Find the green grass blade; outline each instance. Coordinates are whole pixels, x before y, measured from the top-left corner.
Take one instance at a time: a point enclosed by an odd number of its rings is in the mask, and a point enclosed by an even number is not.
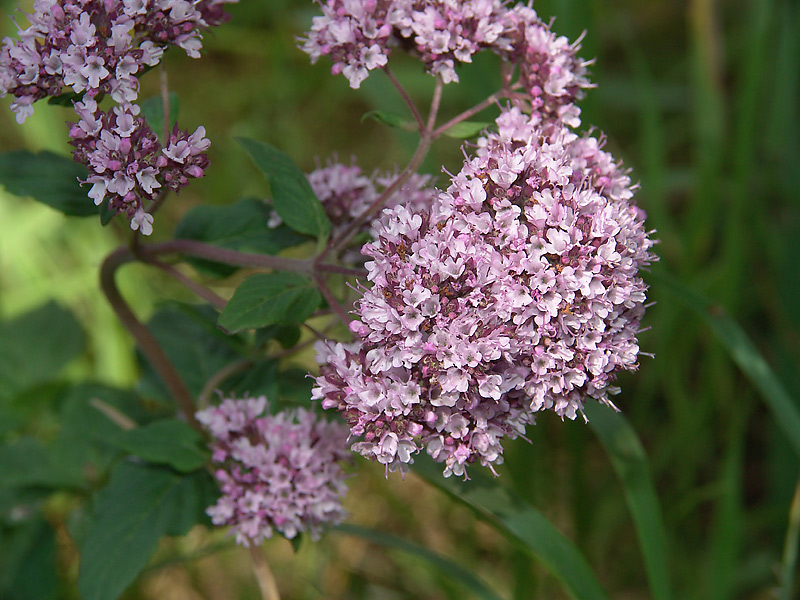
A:
[[[785,389],[776,375],[741,327],[720,308],[704,297],[698,294],[671,277],[663,275],[650,274],[650,281],[660,286],[703,318],[728,352],[733,360],[755,387],[775,419],[779,428],[783,431],[796,454],[800,457],[800,411],[796,402]]]
[[[705,571],[706,588],[702,597],[711,600],[730,600],[736,597],[736,588],[743,543],[743,524],[747,521],[744,515],[742,492],[744,450],[748,410],[740,410],[730,416],[728,448],[722,461],[716,488],[713,519],[711,525],[708,544],[709,564]]]
[[[491,479],[482,473],[477,466],[470,470],[470,480],[466,481],[453,477],[446,479],[442,477],[442,465],[434,463],[428,456],[416,457],[413,471],[467,506],[480,518],[505,535],[515,540],[526,552],[540,561],[563,583],[571,597],[577,600],[608,600],[608,596],[602,588],[588,563],[579,550],[540,513],[499,482]]]
[[[585,406],[585,412],[593,429],[608,453],[614,468],[622,483],[628,505],[632,515],[644,560],[652,595],[655,600],[671,600],[673,596],[668,567],[667,539],[661,508],[655,490],[647,457],[638,436],[624,417],[609,407],[592,401]]]
[[[502,600],[502,597],[497,594],[480,578],[470,570],[435,552],[401,538],[372,529],[352,524],[342,524],[335,527],[333,531],[361,538],[375,544],[400,550],[424,560],[443,575],[457,582],[465,588],[471,591],[474,596],[483,600]]]

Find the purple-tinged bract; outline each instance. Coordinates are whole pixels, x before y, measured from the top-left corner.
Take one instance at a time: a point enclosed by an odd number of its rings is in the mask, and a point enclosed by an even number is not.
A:
[[[215,525],[231,527],[237,543],[244,546],[257,545],[277,531],[289,540],[306,531],[314,539],[318,539],[324,526],[340,523],[347,515],[340,502],[346,493],[345,473],[339,463],[351,456],[346,446],[347,428],[340,424],[319,419],[313,412],[300,408],[269,414],[269,406],[265,397],[240,399],[224,399],[219,406],[211,407],[197,413],[197,418],[207,429],[212,437],[213,462],[220,466],[215,473],[223,495],[207,512]]]
[[[318,347],[321,370],[313,394],[326,407],[341,410],[354,435],[363,438],[352,448],[392,469],[403,468],[423,446],[435,460],[445,463],[444,476],[465,474],[465,466],[477,461],[488,467],[502,462],[501,438],[520,436],[539,410],[551,409],[563,417],[576,418],[588,397],[608,403],[618,371],[636,369],[639,349],[636,336],[644,310],[646,287],[637,271],[654,259],[641,210],[631,203],[631,181],[595,137],[577,135],[563,125],[513,108],[504,110],[497,121],[498,131],[479,140],[477,156],[468,160],[428,213],[414,213],[401,206],[393,209],[376,242],[364,246],[371,285],[357,305],[358,319],[350,324],[358,340],[352,344],[322,344]]]

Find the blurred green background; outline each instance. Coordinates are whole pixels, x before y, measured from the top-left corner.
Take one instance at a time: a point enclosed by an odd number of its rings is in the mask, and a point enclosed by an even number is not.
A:
[[[608,135],[608,146],[642,184],[636,196],[660,242],[654,273],[669,273],[708,297],[742,325],[800,403],[800,131],[798,124],[800,61],[800,3],[794,0],[616,0],[537,0],[534,6],[543,18],[555,17],[554,30],[573,39],[586,30],[581,56],[597,60],[590,70],[596,86],[581,104],[583,121]],[[798,478],[798,462],[757,395],[704,324],[654,283],[640,347],[657,358],[642,357],[640,372],[621,377],[622,394],[615,400],[641,437],[650,458],[667,525],[677,599],[768,599],[773,595],[791,498]],[[166,58],[170,86],[180,97],[179,125],[190,130],[202,124],[212,142],[208,175],[185,190],[157,215],[155,238],[166,237],[187,209],[198,203],[229,203],[244,195],[264,195],[267,187],[233,138],[240,135],[266,140],[286,151],[307,171],[334,154],[346,163],[352,155],[367,172],[405,164],[414,149],[415,137],[360,118],[371,109],[404,112],[402,101],[382,74],[373,74],[358,91],[350,90],[343,76],[331,77],[326,59],[312,66],[295,41],[309,25],[317,8],[307,0],[244,1],[231,7],[232,21],[205,35],[205,56],[195,61],[174,50]],[[66,375],[125,386],[137,379],[132,342],[115,321],[96,285],[98,263],[123,239],[123,231],[86,219],[65,218],[47,207],[0,192],[0,318],[10,318],[54,298],[75,313],[89,332],[90,350]],[[508,443],[502,477],[578,544],[612,598],[635,600],[649,598],[642,560],[621,487],[592,432],[581,422],[563,422],[547,413],[528,432],[531,442]],[[394,533],[444,553],[484,578],[507,598],[558,599],[567,595],[546,571],[473,516],[412,476],[384,480],[382,467],[361,463],[347,502],[354,521]],[[331,532],[320,545],[307,544],[296,554],[280,539],[265,547],[286,598],[462,598],[462,592],[422,561]],[[152,570],[126,598],[257,598],[245,552],[231,551]],[[0,149],[51,149],[65,154],[67,109],[40,104],[23,127],[15,124],[6,99],[0,112]],[[450,117],[494,92],[499,79],[493,57],[483,57],[460,71],[462,84],[446,86],[442,114]],[[121,290],[143,318],[165,299],[187,297],[142,266],[123,269]],[[396,57],[392,68],[422,106],[427,105],[434,83],[414,62]],[[457,141],[439,140],[422,168],[429,172],[458,171],[462,155]],[[14,0],[0,0],[2,33],[13,36]],[[75,571],[74,547],[60,539],[63,579]],[[207,543],[204,531],[171,543],[187,554]],[[141,98],[157,94],[158,75],[145,76]]]

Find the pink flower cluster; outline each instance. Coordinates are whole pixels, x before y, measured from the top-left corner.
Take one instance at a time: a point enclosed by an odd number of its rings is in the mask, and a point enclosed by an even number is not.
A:
[[[109,94],[117,103],[131,103],[137,98],[139,87],[137,76],[159,62],[164,50],[169,46],[180,46],[190,57],[198,57],[202,43],[200,31],[225,20],[222,5],[233,0],[201,0],[194,2],[186,0],[35,0],[33,13],[28,15],[29,27],[19,29],[19,41],[5,38],[0,53],[0,97],[10,94],[16,98],[11,106],[20,124],[32,114],[34,101],[49,96],[58,96],[67,88],[76,93],[93,97],[101,93]]]
[[[590,85],[586,76],[586,63],[576,56],[580,44],[569,44],[565,38],[556,36],[530,7],[520,5],[509,7],[500,0],[327,0],[322,6],[323,15],[314,18],[311,31],[302,41],[302,48],[315,63],[321,56],[329,56],[333,62],[333,74],[344,73],[353,88],[358,88],[371,70],[386,66],[393,46],[400,46],[417,53],[429,72],[440,77],[444,83],[457,81],[456,64],[472,62],[472,56],[481,50],[488,49],[519,66],[522,84],[528,93],[541,99],[543,107],[571,106],[583,89]]]
[[[639,349],[636,336],[644,309],[646,287],[637,271],[653,260],[642,211],[632,204],[631,180],[594,137],[576,135],[562,123],[527,115],[517,107],[504,109],[497,121],[497,131],[479,139],[477,155],[467,161],[429,212],[416,212],[400,205],[392,210],[376,241],[364,247],[371,286],[357,304],[358,319],[350,324],[358,340],[351,344],[319,344],[318,359],[322,367],[312,395],[324,406],[341,410],[354,435],[364,438],[353,449],[386,465],[388,470],[403,469],[423,446],[436,461],[445,463],[444,476],[465,474],[465,467],[476,461],[488,467],[502,462],[501,438],[520,436],[539,410],[549,409],[572,420],[580,412],[587,397],[608,403],[618,371],[636,369]]]
[[[257,545],[277,531],[289,540],[306,531],[315,540],[319,538],[323,526],[339,523],[347,516],[340,501],[346,493],[345,474],[339,463],[351,456],[346,447],[347,429],[342,425],[319,419],[310,411],[300,408],[284,411],[271,415],[266,397],[244,399],[225,399],[219,406],[206,409],[197,413],[197,418],[212,435],[213,462],[220,465],[215,475],[222,488],[222,497],[207,512],[216,526],[230,525],[237,543],[244,546]]]
[[[342,230],[350,223],[368,210],[394,181],[397,177],[396,173],[374,173],[370,176],[364,174],[359,166],[330,161],[326,167],[319,168],[306,176],[315,194],[322,204],[333,226],[333,235]],[[386,208],[402,205],[418,210],[427,210],[432,204],[439,192],[431,186],[432,176],[415,173],[397,190],[388,197],[383,204]],[[365,224],[372,240],[377,236],[377,231],[385,225],[383,216],[380,213],[372,224]],[[270,226],[276,227],[283,221],[275,212],[270,219]]]
[[[69,129],[70,143],[75,146],[74,159],[89,166],[91,174],[85,182],[93,185],[88,194],[98,206],[107,198],[109,210],[127,215],[134,230],[139,229],[145,235],[152,233],[153,216],[145,212],[144,201],[154,201],[162,188],[176,191],[188,184],[189,178],[201,177],[209,162],[205,154],[211,143],[204,137],[205,129],[201,126],[191,135],[174,127],[166,148],[162,148],[155,133],[149,128],[136,105],[120,105],[107,112],[99,110],[95,101],[87,97],[84,101],[75,103],[75,111],[81,119]]]
[[[70,91],[83,98],[73,104],[80,120],[70,128],[71,144],[75,146],[74,158],[88,167],[91,174],[85,182],[93,185],[88,195],[99,205],[107,198],[110,211],[127,214],[132,229],[149,236],[154,218],[146,212],[145,203],[154,200],[159,191],[166,189],[176,191],[188,183],[189,178],[201,177],[208,163],[205,153],[210,144],[202,127],[190,135],[174,128],[163,149],[133,103],[138,98],[140,74],[158,64],[165,49],[170,46],[181,47],[190,57],[199,57],[202,30],[227,20],[223,5],[237,0],[35,0],[33,13],[28,15],[29,27],[19,29],[19,41],[5,38],[0,53],[0,97],[10,94],[16,98],[10,106],[20,124],[33,113],[33,102]],[[118,106],[107,112],[101,111],[96,103],[108,94]]]

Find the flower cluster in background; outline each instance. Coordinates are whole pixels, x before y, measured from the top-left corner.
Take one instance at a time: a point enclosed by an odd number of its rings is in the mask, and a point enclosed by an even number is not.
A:
[[[347,516],[340,502],[346,493],[345,474],[339,462],[351,457],[346,445],[347,428],[340,424],[319,419],[313,412],[300,408],[270,414],[268,401],[263,396],[258,398],[224,399],[219,406],[211,407],[197,413],[197,418],[207,429],[212,437],[213,462],[219,466],[215,474],[222,491],[222,498],[207,511],[215,525],[230,526],[238,544],[246,546],[257,545],[277,531],[290,540],[304,531],[317,540],[324,526],[338,523]]]
[[[323,15],[314,18],[312,29],[302,41],[302,48],[314,62],[322,56],[328,56],[333,62],[333,74],[344,73],[353,88],[358,88],[371,70],[386,66],[393,46],[405,47],[417,54],[429,72],[440,77],[445,83],[458,81],[457,63],[470,63],[474,54],[483,49],[492,51],[519,67],[522,85],[535,101],[535,107],[560,112],[573,105],[583,89],[590,86],[586,73],[587,63],[578,58],[579,43],[570,44],[566,38],[555,35],[547,24],[540,20],[532,8],[521,5],[510,6],[500,0],[372,0],[361,2],[329,0],[321,5]]]
[[[84,183],[92,185],[89,195],[99,205],[107,195],[109,210],[127,215],[133,229],[148,235],[152,232],[152,216],[146,212],[146,204],[154,200],[157,188],[176,191],[194,177],[201,177],[208,163],[204,153],[209,144],[201,127],[191,136],[174,129],[163,150],[156,137],[138,114],[139,75],[158,64],[165,50],[171,46],[181,47],[190,57],[199,57],[202,44],[201,31],[226,20],[223,5],[233,0],[106,0],[35,0],[33,13],[28,15],[29,27],[19,29],[19,40],[5,38],[0,52],[0,96],[15,96],[11,106],[20,124],[33,113],[33,103],[40,99],[70,93],[77,95],[74,105],[80,121],[70,129],[71,143],[76,147],[74,158],[89,167],[90,175]],[[97,104],[106,94],[118,105],[106,113],[98,109]]]
[[[397,178],[397,173],[375,173],[366,176],[358,165],[353,164],[349,165],[330,160],[327,166],[318,168],[306,176],[315,194],[322,204],[333,226],[333,236],[368,210]],[[386,198],[382,205],[388,208],[401,205],[420,211],[429,209],[439,192],[432,185],[433,176],[414,173],[400,187]],[[371,239],[375,239],[379,229],[385,226],[386,216],[378,214],[372,224],[366,223],[364,229]],[[283,222],[278,213],[274,211],[268,223],[272,227],[276,227]]]

